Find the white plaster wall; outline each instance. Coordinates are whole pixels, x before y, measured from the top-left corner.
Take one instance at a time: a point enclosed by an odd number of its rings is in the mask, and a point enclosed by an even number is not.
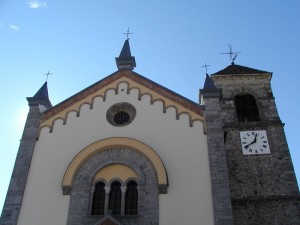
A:
[[[105,138],[114,137],[127,137],[138,140],[146,144],[156,151],[162,160],[168,173],[169,183],[168,194],[161,194],[159,198],[160,204],[160,225],[202,224],[207,225],[213,224],[212,198],[209,166],[206,137],[203,132],[203,123],[195,122],[193,127],[189,126],[188,116],[183,114],[177,121],[174,108],[168,108],[164,114],[162,102],[157,101],[151,106],[150,101],[150,96],[145,95],[139,102],[137,90],[131,90],[130,94],[127,94],[127,85],[123,82],[119,87],[119,92],[116,96],[115,91],[108,91],[105,102],[100,98],[96,98],[92,109],[87,105],[82,106],[79,118],[74,111],[69,114],[65,126],[61,120],[56,121],[52,133],[49,133],[49,128],[43,128],[36,144],[20,213],[18,225],[41,225],[66,224],[69,205],[69,195],[62,195],[61,183],[65,172],[72,159],[84,148],[92,143]],[[109,107],[118,102],[128,102],[136,107],[137,113],[132,123],[124,127],[115,127],[109,124],[106,119],[106,113]]]

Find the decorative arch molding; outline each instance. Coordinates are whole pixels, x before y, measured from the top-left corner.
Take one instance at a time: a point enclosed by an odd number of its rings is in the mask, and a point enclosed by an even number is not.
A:
[[[192,121],[200,121],[205,122],[204,118],[202,108],[197,104],[188,100],[181,96],[154,83],[129,72],[123,71],[107,79],[107,82],[101,81],[82,91],[54,107],[42,114],[40,129],[44,127],[49,127],[52,132],[54,121],[60,118],[64,119],[64,124],[67,124],[68,112],[75,111],[79,117],[80,116],[80,112],[83,105],[87,104],[93,110],[94,101],[99,98],[105,103],[108,94],[112,92],[116,95],[120,94],[120,92],[126,91],[126,94],[131,94],[132,91],[137,91],[137,100],[141,100],[142,96],[146,95],[150,95],[150,104],[154,104],[155,101],[159,101],[163,102],[163,112],[165,112],[167,107],[172,106],[176,108],[177,114],[184,112],[187,112],[191,118],[190,123],[191,127],[193,125]]]
[[[159,200],[160,186],[158,183],[158,175],[152,161],[146,155],[132,147],[117,146],[117,147],[109,145],[110,146],[100,151],[97,151],[85,160],[79,167],[75,175],[70,192],[69,208],[68,212],[67,225],[82,224],[103,224],[98,220],[104,217],[109,216],[120,221],[120,224],[131,224],[136,225],[152,223],[153,224],[158,225],[159,221]],[[95,188],[94,178],[98,171],[111,165],[119,165],[126,165],[136,172],[137,176],[134,180],[137,184],[138,198],[137,215],[128,216],[125,212],[126,208],[124,202],[126,205],[126,189],[123,181],[118,178],[113,179],[111,182],[104,182],[105,184],[104,190],[106,194],[105,198],[103,215],[96,215],[92,214],[93,196]],[[109,205],[111,186],[114,181],[120,182],[122,193],[121,213],[116,215],[110,212]]]
[[[162,161],[156,152],[151,148],[147,145],[141,142],[134,139],[127,138],[121,137],[112,137],[114,138],[109,138],[98,141],[88,146],[78,153],[73,159],[69,165],[67,169],[63,178],[62,185],[63,194],[70,194],[72,187],[74,179],[78,170],[82,164],[92,156],[109,148],[124,147],[132,149],[140,153],[146,157],[152,164],[157,175],[157,180],[159,187],[160,193],[167,193],[168,179],[166,170]]]
[[[237,89],[232,91],[231,96],[231,98],[234,98],[236,96],[245,95],[249,95],[253,96],[256,100],[259,98],[258,93],[253,90],[254,89],[246,88],[239,88]]]
[[[116,164],[118,163],[110,165],[100,169],[95,175],[93,179],[93,183],[97,183],[100,179],[101,182],[101,180],[105,183],[110,183],[117,178],[121,180],[120,181],[122,184],[127,183],[128,180],[135,180],[138,178],[138,174],[130,167],[122,164]]]

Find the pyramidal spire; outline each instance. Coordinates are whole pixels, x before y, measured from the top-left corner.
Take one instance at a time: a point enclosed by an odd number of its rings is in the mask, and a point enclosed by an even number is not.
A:
[[[33,97],[27,97],[27,99],[29,103],[30,106],[38,105],[42,105],[47,109],[51,108],[52,106],[52,105],[49,99],[47,83],[46,81],[42,86],[36,93]]]
[[[199,102],[201,105],[205,105],[205,99],[210,98],[220,98],[222,94],[222,90],[216,87],[213,80],[212,79],[208,74],[206,74],[206,78],[204,84],[203,89],[200,89],[199,98]]]
[[[45,82],[42,86],[33,97],[45,98],[49,99],[48,92],[47,82]]]
[[[206,77],[203,89],[205,90],[208,89],[216,89],[216,87],[213,81],[209,75],[207,74],[206,73]]]
[[[131,56],[130,46],[129,43],[129,39],[126,39],[124,43],[123,47],[119,56],[115,58],[118,70],[133,70],[136,66],[135,57],[133,56]]]

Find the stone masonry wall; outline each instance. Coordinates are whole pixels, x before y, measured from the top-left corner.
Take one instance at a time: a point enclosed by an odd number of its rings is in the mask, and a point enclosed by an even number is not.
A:
[[[15,164],[12,175],[7,194],[2,213],[0,220],[0,225],[16,225],[18,220],[19,213],[21,208],[22,201],[26,183],[30,166],[34,148],[37,136],[40,114],[38,104],[33,104],[35,105],[30,105],[30,108],[22,137],[19,148]]]
[[[221,77],[216,77],[214,80],[217,87],[222,89],[223,96],[222,109],[222,120],[224,123],[224,137],[227,163],[229,171],[230,190],[233,208],[234,223],[239,225],[286,224],[296,224],[300,221],[299,212],[299,191],[288,147],[283,128],[283,124],[279,118],[271,88],[269,77],[262,75],[248,75],[240,76],[229,75]],[[243,155],[241,146],[239,132],[245,130],[266,130],[271,151],[271,154],[259,155]],[[239,94],[250,94],[256,99],[261,121],[247,122],[238,122],[235,110],[234,97]]]

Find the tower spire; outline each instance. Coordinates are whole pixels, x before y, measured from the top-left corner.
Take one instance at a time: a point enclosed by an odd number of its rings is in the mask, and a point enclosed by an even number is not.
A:
[[[52,107],[52,105],[49,99],[47,83],[46,81],[36,93],[33,97],[27,97],[27,99],[29,103],[30,107],[32,105],[43,105],[48,109]]]
[[[206,76],[205,82],[203,88],[203,90],[206,90],[211,89],[209,90],[213,89],[217,89],[213,81],[209,75],[207,73]]]
[[[45,98],[49,99],[48,93],[47,82],[47,80],[42,86],[36,93],[33,97]]]
[[[136,66],[135,57],[133,56],[131,56],[130,46],[129,43],[129,39],[126,39],[124,43],[123,47],[120,53],[119,57],[117,57],[115,58],[118,70],[133,70]]]

